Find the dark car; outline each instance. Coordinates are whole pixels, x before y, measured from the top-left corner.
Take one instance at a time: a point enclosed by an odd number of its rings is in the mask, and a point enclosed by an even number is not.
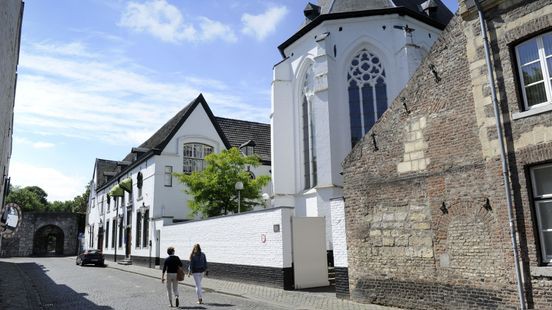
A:
[[[76,264],[79,265],[83,266],[87,264],[94,264],[97,266],[104,266],[104,257],[101,251],[100,250],[92,249],[88,249],[90,250],[86,250],[77,256],[76,260]]]

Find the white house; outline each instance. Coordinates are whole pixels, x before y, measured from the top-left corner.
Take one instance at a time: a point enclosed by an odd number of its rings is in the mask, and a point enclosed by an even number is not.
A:
[[[108,259],[132,259],[133,263],[154,265],[159,262],[159,257],[165,254],[160,248],[159,232],[162,225],[185,221],[193,219],[187,203],[190,198],[184,191],[184,185],[174,179],[173,172],[190,172],[203,169],[203,158],[210,153],[217,153],[232,147],[240,147],[244,153],[256,153],[261,159],[262,165],[256,168],[251,168],[252,176],[270,175],[270,126],[266,124],[216,117],[212,113],[203,96],[200,95],[179,112],[146,141],[131,151],[125,158],[119,161],[100,159],[96,159],[93,175],[90,185],[90,194],[85,237],[86,248],[101,248]],[[262,191],[270,195],[271,183]]]
[[[283,60],[274,66],[272,89],[272,177],[274,189],[274,205],[295,207],[295,216],[325,217],[328,257],[331,263],[334,246],[332,233],[331,200],[342,196],[343,179],[341,163],[352,148],[374,124],[404,87],[452,16],[451,12],[438,0],[380,0],[376,1],[354,0],[319,0],[317,5],[309,3],[304,10],[305,24],[279,47]],[[340,229],[341,238],[344,243],[345,229]],[[346,259],[341,266],[346,267]]]

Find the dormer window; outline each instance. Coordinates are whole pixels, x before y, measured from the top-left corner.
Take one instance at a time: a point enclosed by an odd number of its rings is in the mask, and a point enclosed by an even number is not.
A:
[[[239,147],[242,153],[247,156],[251,156],[251,155],[255,154],[255,149],[254,149],[256,145],[255,141],[251,140],[250,140],[239,146],[241,147]]]

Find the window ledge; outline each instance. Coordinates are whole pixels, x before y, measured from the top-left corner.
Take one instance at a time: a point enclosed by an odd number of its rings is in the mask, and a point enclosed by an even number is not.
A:
[[[541,266],[539,267],[532,267],[531,270],[531,276],[534,277],[547,277],[552,278],[552,267]]]
[[[513,113],[512,115],[512,119],[515,120],[533,116],[539,114],[552,111],[552,104],[548,104],[550,105],[547,105],[531,109],[531,110],[521,112]]]

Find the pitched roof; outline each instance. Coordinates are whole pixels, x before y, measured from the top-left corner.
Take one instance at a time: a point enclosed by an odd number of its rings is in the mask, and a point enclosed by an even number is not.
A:
[[[454,14],[443,4],[441,0],[319,0],[318,3],[321,8],[319,17],[313,18],[306,18],[303,27],[278,47],[283,57],[287,57],[283,50],[318,25],[327,20],[331,20],[371,16],[378,16],[392,14],[396,14],[407,15],[439,29],[444,29]],[[428,12],[423,10],[428,7],[432,8]],[[432,3],[424,4],[429,1]]]
[[[96,179],[97,187],[99,187],[106,183],[110,178],[109,176],[103,174],[106,172],[108,173],[110,172],[117,171],[117,161],[102,159],[97,158],[95,163],[96,169]]]
[[[373,10],[386,9],[400,7],[404,7],[416,13],[424,13],[421,5],[429,0],[336,0],[324,1],[318,1],[321,6],[321,14],[327,14],[349,12],[356,11]],[[432,0],[432,4],[437,5],[436,16],[431,16],[429,17],[444,25],[446,25],[453,15],[443,3],[439,0]]]
[[[134,148],[122,161],[115,161],[100,159],[96,159],[96,169],[99,176],[97,190],[107,183],[110,180],[116,177],[106,178],[104,182],[100,182],[103,178],[104,172],[116,172],[117,175],[121,174],[132,168],[150,156],[159,154],[198,105],[201,104],[226,147],[229,148],[234,146],[238,147],[247,141],[252,140],[256,142],[255,152],[260,156],[263,163],[270,164],[270,125],[239,120],[215,117],[209,107],[202,94],[200,94],[161,127],[148,139],[138,147]]]
[[[261,123],[239,120],[219,117],[215,117],[223,132],[231,146],[232,147],[237,147],[251,140],[255,142],[255,153],[260,156],[263,162],[271,162],[270,124]]]

